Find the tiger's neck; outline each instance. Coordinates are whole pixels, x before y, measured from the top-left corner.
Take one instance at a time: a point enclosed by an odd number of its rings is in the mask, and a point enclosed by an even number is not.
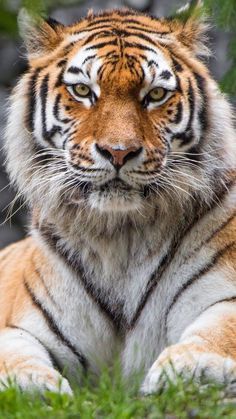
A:
[[[93,219],[95,229],[91,230],[91,223],[87,229],[85,220],[74,219],[69,213],[66,218],[43,218],[39,210],[33,212],[33,227],[39,239],[38,243],[42,242],[47,255],[49,250],[54,254],[53,263],[59,277],[55,277],[57,282],[66,281],[68,287],[73,281],[74,276],[90,297],[95,301],[111,320],[119,334],[132,327],[135,323],[153,287],[174,258],[176,250],[184,237],[213,206],[218,206],[225,196],[230,185],[228,184],[222,188],[210,207],[195,200],[185,208],[169,208],[169,212],[165,215],[156,208],[148,220],[133,219],[129,217],[123,218],[123,225],[120,219],[115,225],[115,218],[109,219],[106,226],[104,220],[97,219],[97,225]],[[66,269],[66,274],[61,274],[60,266]]]

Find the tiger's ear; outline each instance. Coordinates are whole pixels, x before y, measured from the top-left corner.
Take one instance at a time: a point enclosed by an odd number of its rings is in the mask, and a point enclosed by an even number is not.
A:
[[[19,11],[18,20],[19,32],[25,43],[27,50],[28,54],[36,57],[47,53],[53,50],[60,42],[63,38],[64,29],[64,25],[60,23],[53,19],[44,20],[44,19],[31,14],[24,8]]]
[[[171,24],[171,28],[175,36],[181,43],[187,47],[197,56],[210,56],[210,51],[207,45],[208,41],[207,33],[209,30],[210,26],[207,22],[202,0],[193,0],[178,10],[174,16],[173,15],[170,22]]]

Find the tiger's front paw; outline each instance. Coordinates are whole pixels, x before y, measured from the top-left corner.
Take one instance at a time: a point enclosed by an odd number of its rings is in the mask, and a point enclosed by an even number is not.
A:
[[[169,382],[176,383],[180,376],[185,381],[190,381],[192,380],[198,383],[214,382],[230,386],[236,379],[236,362],[230,358],[226,358],[217,354],[212,352],[208,352],[205,348],[195,344],[177,344],[167,348],[162,352],[157,360],[150,369],[141,387],[141,392],[146,395],[159,392],[166,388]]]
[[[34,391],[42,393],[46,391],[50,391],[58,393],[72,395],[73,393],[68,381],[59,374],[55,369],[48,367],[39,367],[29,366],[13,371],[8,371],[0,374],[0,390],[3,390],[12,385],[16,385],[18,387],[23,391]]]

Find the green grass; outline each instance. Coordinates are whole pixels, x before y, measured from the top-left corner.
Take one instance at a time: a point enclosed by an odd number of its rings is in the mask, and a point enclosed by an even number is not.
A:
[[[152,419],[163,418],[169,419],[182,418],[206,418],[213,419],[224,418],[236,419],[236,401],[232,399],[227,401],[223,400],[223,389],[213,385],[199,389],[197,385],[192,383],[184,384],[180,379],[178,385],[170,385],[166,391],[159,395],[146,397],[140,396],[137,390],[137,386],[124,386],[120,377],[115,375],[112,379],[107,372],[105,372],[96,386],[88,383],[79,389],[76,389],[74,397],[47,392],[44,397],[34,394],[23,394],[15,388],[10,388],[0,394],[0,419],[53,419],[51,418],[60,419],[64,418],[71,419],[80,418],[84,419],[97,418],[115,419],[144,418]]]

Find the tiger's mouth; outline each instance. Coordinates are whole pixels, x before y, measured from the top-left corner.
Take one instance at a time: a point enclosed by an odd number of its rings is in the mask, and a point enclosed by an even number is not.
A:
[[[119,193],[126,193],[130,191],[134,191],[141,192],[141,188],[139,189],[133,187],[121,179],[117,177],[104,183],[100,185],[95,185],[91,182],[79,182],[77,186],[77,192],[81,195],[87,196],[91,193],[96,192],[107,194],[116,192]]]
[[[133,190],[134,188],[127,183],[121,179],[117,177],[107,182],[99,187],[99,191],[108,193],[113,191],[115,190],[118,192],[127,192]]]

